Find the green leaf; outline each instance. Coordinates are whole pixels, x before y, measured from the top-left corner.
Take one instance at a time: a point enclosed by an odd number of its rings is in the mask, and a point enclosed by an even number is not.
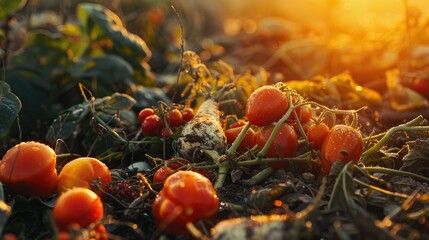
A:
[[[415,141],[411,141],[407,142],[407,146],[409,150],[407,154],[403,158],[403,164],[400,170],[411,172],[419,174],[426,173],[425,175],[428,176],[429,170],[429,138],[425,139],[426,140],[420,139],[416,139]]]
[[[142,61],[147,61],[151,56],[151,52],[144,41],[138,36],[127,31],[119,17],[113,12],[99,4],[91,3],[80,3],[77,8],[77,16],[83,28],[83,32],[86,38],[89,38],[90,42],[94,42],[108,38],[113,41],[113,46],[117,51],[126,55],[130,55]]]
[[[114,110],[114,111],[127,110],[131,109],[131,108],[136,102],[132,97],[126,94],[118,93],[114,93],[113,95],[108,97],[107,100],[104,105],[105,109]]]
[[[73,65],[70,71],[72,76],[77,79],[81,79],[85,78],[90,79],[96,79],[98,82],[98,84],[104,85],[108,88],[111,88],[111,83],[117,83],[123,81],[128,78],[130,78],[133,73],[133,70],[129,63],[128,63],[120,57],[113,55],[107,55],[103,56],[100,56],[80,59],[77,63]]]
[[[4,18],[9,14],[21,8],[25,5],[27,1],[25,0],[0,0],[0,20]]]
[[[11,92],[9,85],[5,82],[4,81],[0,81],[0,136],[7,130],[8,130],[11,125],[18,115],[21,109],[21,102],[19,98]]]

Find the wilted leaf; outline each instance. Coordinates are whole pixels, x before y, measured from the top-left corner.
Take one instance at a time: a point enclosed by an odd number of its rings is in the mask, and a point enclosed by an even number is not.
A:
[[[409,149],[408,153],[403,157],[403,164],[400,170],[416,173],[429,172],[429,138],[425,139],[426,140],[420,139],[416,139],[415,141],[411,141],[406,144]]]
[[[0,81],[0,136],[9,128],[18,115],[21,109],[21,102],[19,98],[11,92],[9,85],[5,82],[4,81]]]
[[[110,97],[108,97],[108,98],[104,105],[105,109],[113,110],[116,111],[125,110],[129,110],[136,102],[132,97],[126,94],[119,93],[115,93]]]

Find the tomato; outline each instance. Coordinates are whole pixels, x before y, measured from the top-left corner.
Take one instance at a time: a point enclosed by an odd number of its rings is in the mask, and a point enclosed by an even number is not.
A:
[[[155,173],[153,178],[153,182],[157,183],[160,182],[164,182],[168,176],[169,176],[175,171],[171,168],[169,167],[160,167]]]
[[[163,189],[159,192],[152,205],[152,212],[157,225],[159,228],[167,233],[174,235],[184,235],[189,234],[186,227],[187,223],[192,222],[194,223],[202,219],[209,219],[215,217],[219,208],[219,200],[210,180],[198,173],[191,171],[179,171],[169,176],[165,181]]]
[[[308,122],[312,117],[312,111],[311,107],[307,105],[305,105],[295,108],[295,111],[297,115],[300,122],[303,123]],[[292,116],[291,114],[293,120],[295,117],[293,113]]]
[[[59,196],[53,208],[53,215],[54,221],[59,231],[67,231],[72,225],[77,224],[81,227],[84,228],[88,227],[90,224],[100,220],[103,218],[104,211],[102,202],[98,195],[94,192],[86,188],[77,187],[72,189],[71,189]]]
[[[315,123],[313,119],[310,119],[310,120],[306,122],[302,122],[301,125],[305,133],[306,133],[311,126],[315,124]],[[291,122],[288,122],[288,124],[290,124],[294,129],[297,134],[299,134],[300,133],[298,123],[295,121]]]
[[[166,127],[162,128],[162,129],[159,134],[162,139],[167,139],[171,136],[170,129]]]
[[[141,123],[143,123],[145,119],[149,116],[154,115],[155,113],[154,109],[150,108],[145,108],[141,110],[138,115],[138,118]]]
[[[176,170],[181,167],[190,163],[188,160],[180,158],[173,158],[169,160],[168,160],[167,164],[169,168],[174,169],[172,170]]]
[[[238,150],[243,151],[245,151],[251,148],[255,145],[254,141],[253,141],[255,133],[253,129],[249,128],[238,148]],[[235,127],[225,130],[225,135],[227,139],[227,144],[232,144],[236,139],[244,127],[245,126],[238,126],[240,127]]]
[[[254,125],[259,126],[265,126],[279,120],[287,111],[289,106],[287,96],[278,89],[272,86],[263,86],[254,91],[249,97],[247,101],[246,108],[246,116],[249,122]]]
[[[228,127],[232,128],[241,127],[246,125],[246,122],[243,120],[239,120],[233,123]]]
[[[56,154],[52,148],[39,142],[29,141],[31,142],[22,142],[16,145],[7,151],[0,162],[0,181],[2,182],[15,194],[31,197],[49,198],[55,192],[57,185],[56,156]]]
[[[335,161],[339,160],[343,162],[343,163],[347,163],[351,161],[358,162],[362,154],[364,149],[364,145],[361,133],[357,130],[349,126],[343,125],[335,125],[330,131],[326,137],[322,146],[321,151],[321,155],[322,173],[328,174],[331,166]]]
[[[321,149],[323,143],[330,131],[330,128],[325,123],[322,122],[314,124],[308,128],[307,133],[307,137],[309,142],[313,142],[313,148],[317,150]]]
[[[147,117],[146,118],[142,124],[142,131],[145,136],[157,136],[158,132],[159,129],[163,129],[161,127],[161,120],[159,116],[155,115],[151,115]]]
[[[76,234],[74,231],[72,236],[69,231],[65,232],[59,232],[56,238],[56,240],[89,240],[87,239],[94,240],[107,240],[108,238],[108,233],[104,225],[100,224],[93,228],[88,231],[77,232]]]
[[[102,195],[100,190],[97,186],[93,186],[93,181],[99,181],[100,185],[104,191],[107,189],[107,185],[111,182],[112,178],[109,170],[107,166],[102,162],[95,158],[87,157],[80,157],[69,162],[63,167],[58,177],[58,193],[64,192],[75,187],[82,187],[91,189],[98,194]]]
[[[177,127],[181,126],[181,125],[183,121],[183,116],[180,110],[176,109],[174,109],[167,113],[166,116],[167,120],[170,126]]]
[[[181,111],[183,119],[183,121],[187,122],[191,120],[194,116],[194,112],[192,108],[187,107],[181,110]]]
[[[293,127],[286,123],[283,123],[280,127],[266,155],[267,157],[274,158],[278,157],[282,158],[286,158],[295,156],[298,146],[298,136]],[[274,128],[274,125],[264,127],[257,132],[256,132],[254,141],[259,147],[263,148],[267,141]],[[282,168],[287,166],[289,164],[286,162],[270,163],[269,166],[275,168]]]
[[[411,89],[417,92],[426,98],[429,98],[429,79],[417,78],[415,78],[412,82],[410,86]]]

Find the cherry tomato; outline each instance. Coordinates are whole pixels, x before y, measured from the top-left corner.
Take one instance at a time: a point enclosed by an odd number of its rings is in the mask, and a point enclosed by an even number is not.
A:
[[[253,141],[255,133],[253,129],[249,128],[238,148],[238,150],[243,151],[245,151],[251,148],[255,145],[254,141]],[[232,144],[236,139],[244,127],[245,126],[238,126],[240,127],[235,127],[225,130],[225,135],[227,139],[227,144]]]
[[[309,142],[313,142],[314,146],[313,144],[314,149],[318,150],[322,148],[323,143],[330,131],[330,128],[325,123],[322,122],[314,124],[308,128],[307,133],[307,137]]]
[[[351,161],[358,162],[362,154],[364,149],[364,145],[361,133],[357,130],[349,126],[343,125],[335,125],[330,131],[326,137],[321,150],[321,155],[322,173],[328,174],[331,166],[335,161],[339,160],[343,162],[343,163],[347,163]]]
[[[229,128],[233,128],[245,126],[246,124],[247,123],[243,120],[239,120],[235,122],[230,125]]]
[[[169,167],[160,167],[155,173],[153,178],[153,182],[157,183],[160,182],[164,182],[168,176],[169,176],[175,171],[171,168]]]
[[[16,145],[7,151],[0,162],[0,181],[4,183],[13,193],[30,197],[35,197],[48,198],[55,192],[57,185],[56,156],[56,154],[52,148],[39,142],[29,141],[31,142],[22,142]]]
[[[279,120],[287,111],[289,106],[287,98],[280,90],[272,86],[263,86],[254,91],[250,96],[247,101],[246,108],[246,115],[249,122],[254,125],[259,126],[265,126]]]
[[[192,222],[194,223],[202,219],[209,219],[216,216],[219,208],[219,200],[210,180],[198,173],[191,171],[179,171],[172,174],[165,180],[163,189],[159,192],[152,205],[152,212],[158,227],[167,233],[174,235],[184,235],[189,234],[186,227],[187,223]]]
[[[183,121],[187,122],[191,120],[194,116],[194,112],[192,108],[187,107],[181,110],[181,112],[183,117]]]
[[[69,231],[65,232],[59,232],[56,238],[56,240],[89,240],[87,239],[94,240],[107,240],[108,238],[108,233],[104,225],[100,224],[86,232],[84,230],[82,233],[78,233],[71,235]]]
[[[268,157],[273,158],[278,157],[282,158],[286,158],[295,156],[298,146],[298,137],[294,129],[288,123],[283,123],[280,127],[266,155]],[[267,141],[275,126],[271,125],[261,128],[255,135],[255,143],[262,148],[263,148]],[[286,162],[270,163],[269,166],[275,168],[282,168],[287,166],[289,164]]]
[[[301,125],[305,133],[306,133],[311,126],[315,124],[315,123],[313,119],[310,119],[310,120],[306,122],[302,122]],[[294,129],[297,134],[300,134],[298,123],[295,121],[291,122],[288,122],[288,124],[290,124]]]
[[[417,78],[415,78],[412,82],[410,86],[411,89],[417,92],[426,98],[429,98],[429,79]]]
[[[175,159],[177,158],[173,158],[169,160],[168,161],[168,167],[174,170],[176,170],[181,167],[190,163],[188,160],[179,158]]]
[[[149,116],[154,115],[155,113],[154,109],[150,108],[145,108],[141,110],[138,115],[138,120],[139,118],[140,123],[143,123],[145,119]]]
[[[145,136],[157,136],[159,130],[162,129],[161,126],[161,120],[159,116],[155,115],[151,115],[147,117],[146,118],[142,124],[142,131]]]
[[[107,166],[102,162],[95,158],[87,157],[80,157],[69,162],[63,167],[58,177],[58,193],[60,194],[66,191],[75,187],[82,187],[86,188],[91,189],[95,192],[101,196],[102,194],[98,186],[93,186],[93,181],[99,181],[100,185],[103,190],[107,190],[107,185],[111,182],[112,178],[109,170]]]
[[[170,129],[166,127],[162,128],[162,129],[159,134],[162,139],[167,139],[171,136]]]
[[[174,109],[167,113],[166,116],[167,120],[170,126],[177,127],[181,126],[181,125],[183,121],[183,116],[180,110],[176,109]]]
[[[312,117],[312,111],[311,107],[307,105],[302,105],[304,106],[297,107],[295,110],[299,120],[302,123],[308,122]],[[293,115],[292,113],[292,118],[295,119],[294,113]]]
[[[96,193],[86,188],[77,187],[70,190],[59,196],[53,208],[53,215],[54,221],[60,232],[65,231],[74,224],[78,224],[80,227],[85,228],[89,226],[90,224],[102,219],[104,212],[102,201]]]

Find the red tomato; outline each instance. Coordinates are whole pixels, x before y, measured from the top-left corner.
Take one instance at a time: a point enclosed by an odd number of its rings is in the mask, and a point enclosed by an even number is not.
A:
[[[152,212],[158,227],[162,230],[173,235],[180,235],[189,234],[185,225],[190,222],[196,223],[195,222],[202,219],[209,219],[213,217],[217,214],[219,206],[219,200],[210,180],[198,173],[191,171],[178,171],[168,177],[164,183],[164,186],[155,199],[152,206]]]
[[[57,185],[56,156],[56,154],[52,148],[44,144],[37,142],[31,141],[29,142],[22,142],[16,145],[7,151],[0,162],[0,181],[4,183],[13,193],[31,197],[49,198],[55,192]]]
[[[181,126],[181,125],[183,121],[183,116],[180,110],[176,109],[174,109],[167,113],[166,116],[167,120],[170,126],[177,127]]]
[[[364,149],[364,145],[361,133],[357,130],[349,126],[343,125],[335,125],[330,131],[326,137],[321,150],[321,155],[322,173],[328,174],[331,166],[335,161],[339,160],[343,162],[343,163],[347,163],[351,161],[358,162],[362,154]]]
[[[102,162],[95,158],[87,157],[82,157],[73,160],[67,163],[63,168],[60,173],[58,177],[58,193],[60,194],[66,191],[75,187],[82,187],[86,188],[91,189],[101,196],[102,194],[100,190],[96,186],[92,186],[93,181],[99,181],[103,190],[107,190],[107,185],[111,182],[112,178],[109,170],[107,166]]]
[[[156,115],[151,115],[147,117],[146,118],[142,124],[142,131],[145,136],[157,136],[158,132],[159,129],[163,129],[161,127],[161,119]]]
[[[141,110],[138,115],[138,118],[141,123],[143,123],[145,119],[149,116],[154,115],[155,113],[154,109],[150,108],[145,108]]]
[[[233,123],[228,127],[232,128],[241,127],[246,125],[246,122],[243,120],[239,120]]]
[[[253,129],[249,128],[247,132],[239,146],[238,150],[243,151],[245,151],[251,148],[255,145],[254,141],[253,141],[255,133]],[[228,129],[225,131],[225,135],[227,139],[227,144],[232,144],[236,139],[244,127],[245,126],[238,126],[240,127],[235,127]]]
[[[313,144],[314,149],[318,150],[322,148],[323,143],[330,131],[330,128],[325,123],[322,122],[314,124],[308,128],[307,133],[307,137],[309,142],[313,142],[314,146]]]
[[[294,157],[296,153],[298,146],[298,137],[294,129],[288,123],[283,123],[280,127],[266,155],[268,157],[273,158],[278,157],[283,158]],[[255,134],[255,143],[262,148],[263,148],[267,141],[270,135],[274,128],[274,125],[264,127]],[[268,166],[275,168],[282,168],[287,166],[289,164],[286,162],[279,162],[277,163],[272,163]]]
[[[429,79],[417,78],[415,78],[412,82],[410,86],[411,89],[417,92],[426,98],[429,98]]]
[[[68,228],[77,223],[80,227],[85,228],[89,226],[90,224],[102,219],[104,212],[102,201],[96,193],[86,188],[77,187],[70,190],[59,196],[53,208],[53,215],[54,221],[60,232],[63,231],[68,231]]]
[[[287,98],[280,90],[272,86],[263,86],[254,91],[250,96],[247,101],[246,108],[246,114],[247,118],[251,124],[258,126],[265,126],[279,120],[287,111],[289,106]]]
[[[87,239],[96,240],[107,240],[108,238],[108,233],[104,225],[101,224],[96,226],[87,233],[88,232],[82,232],[81,234],[77,233],[75,237],[74,233],[72,236],[69,232],[59,232],[57,236],[56,240],[89,240]]]
[[[311,107],[307,105],[303,105],[303,106],[298,107],[295,109],[296,113],[298,116],[299,121],[302,123],[308,122],[312,117],[312,111]],[[292,115],[292,119],[295,119],[295,117],[293,113]]]
[[[314,120],[312,119],[310,119],[310,120],[306,122],[302,122],[301,125],[305,133],[306,132],[307,132],[310,127],[315,124]],[[299,130],[298,123],[295,121],[291,122],[288,122],[288,124],[290,124],[294,129],[297,134],[301,133],[300,132]]]
[[[183,121],[187,122],[191,120],[194,116],[194,112],[192,108],[187,107],[181,110],[181,112],[183,117]]]
[[[153,178],[153,182],[157,183],[160,182],[164,182],[168,176],[169,176],[175,171],[171,168],[169,167],[160,167],[155,173]]]
[[[162,129],[159,134],[162,139],[167,139],[171,136],[170,131],[170,129],[166,127],[162,128]]]
[[[173,158],[169,160],[168,161],[168,167],[174,170],[176,170],[181,167],[190,163],[188,160],[184,159],[177,159]]]

